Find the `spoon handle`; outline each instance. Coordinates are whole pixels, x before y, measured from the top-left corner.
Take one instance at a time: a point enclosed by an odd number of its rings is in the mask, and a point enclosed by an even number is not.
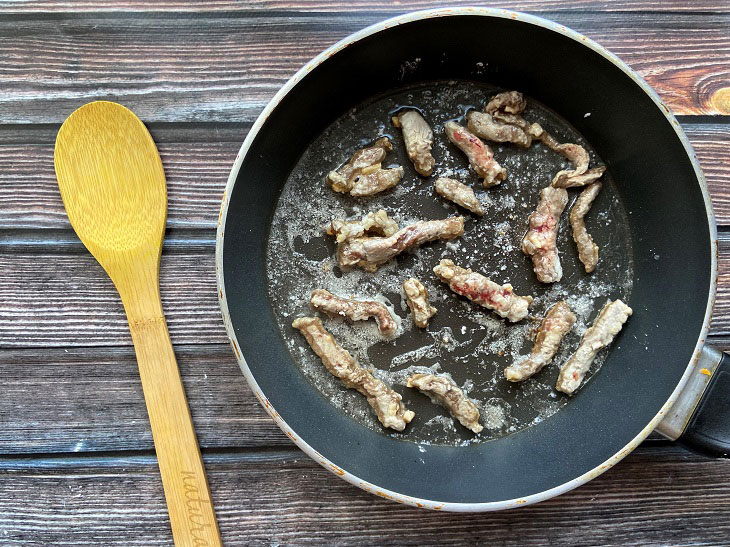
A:
[[[128,305],[129,300],[123,297],[136,354],[172,529],[174,541],[177,546],[220,546],[221,542],[210,493],[185,394],[159,298],[156,303],[147,301],[147,306],[138,306],[139,302]],[[155,304],[159,304],[159,313],[154,313]]]

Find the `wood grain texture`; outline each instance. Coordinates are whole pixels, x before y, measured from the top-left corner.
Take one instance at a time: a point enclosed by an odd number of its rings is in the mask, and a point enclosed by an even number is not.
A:
[[[200,142],[192,143],[158,142],[158,146],[168,184],[168,227],[191,227],[213,229],[216,225],[223,192],[228,176],[245,133],[239,142],[217,142],[211,131],[200,136]],[[53,144],[18,144],[0,146],[0,229],[70,228],[61,200],[53,168]]]
[[[730,124],[720,125],[708,124],[706,125],[685,125],[684,128],[698,158],[708,184],[709,189],[717,224],[721,226],[730,226]]]
[[[0,414],[3,418],[0,430],[0,454],[9,455],[153,450],[153,444],[134,352],[131,348],[70,347],[43,350],[25,349],[0,351],[0,376],[3,380]],[[200,446],[205,449],[255,449],[293,447],[292,442],[279,429],[261,406],[246,383],[228,344],[176,346],[175,350]],[[712,342],[720,349],[730,349],[730,339],[716,339]]]
[[[0,96],[4,96],[0,123],[58,123],[82,103],[97,99],[113,100],[128,106],[146,121],[249,121],[293,73],[326,47],[357,30],[384,19],[385,15],[368,10],[345,13],[275,12],[265,15],[230,12],[203,14],[175,13],[134,17],[91,14],[60,15],[46,18],[5,15],[0,21]],[[645,78],[677,114],[716,114],[730,111],[721,91],[730,87],[730,15],[718,13],[606,13],[562,11],[550,15],[556,21],[588,35],[618,55]]]
[[[473,6],[475,2],[468,0],[400,0],[396,3],[379,0],[355,0],[344,6],[341,0],[256,0],[244,2],[233,0],[192,1],[168,0],[157,0],[153,2],[141,0],[105,0],[101,1],[77,0],[61,2],[45,0],[33,1],[22,0],[18,1],[0,1],[0,9],[9,14],[72,13],[81,11],[146,13],[153,12],[186,12],[284,10],[298,11],[309,10],[340,12],[355,9],[363,9],[385,12],[400,12],[449,6]],[[579,0],[564,2],[553,0],[506,0],[498,4],[499,8],[533,12],[580,10],[597,12],[606,11],[635,11],[672,12],[676,11],[695,12],[730,12],[727,2],[720,0],[698,0],[691,2],[684,0],[621,0],[617,1]]]
[[[34,349],[0,350],[0,376],[3,380],[0,414],[3,418],[0,430],[0,454],[12,454],[152,450],[153,445],[134,351],[130,348],[70,348],[40,350]],[[292,445],[257,401],[245,381],[229,344],[174,347],[200,445],[209,448],[256,448]]]
[[[201,126],[170,124],[153,124],[151,132],[157,143],[168,182],[168,227],[174,229],[216,229],[222,195],[229,173],[241,144],[247,133],[247,127],[234,124],[205,124]],[[53,169],[53,141],[58,127],[13,126],[0,130],[0,229],[12,230],[31,229],[69,229],[69,224],[62,205]],[[685,123],[683,127],[695,149],[709,185],[718,225],[730,225],[730,124],[707,124]]]
[[[578,489],[538,505],[492,514],[450,514],[413,509],[369,495],[330,474],[298,451],[206,456],[205,460],[225,545],[317,544],[360,545],[454,545],[482,543],[493,545],[721,545],[730,537],[730,523],[721,516],[730,513],[730,461],[705,459],[677,448],[642,446],[611,470]],[[40,459],[31,463],[15,460],[0,461],[3,487],[0,493],[0,526],[4,545],[97,545],[144,546],[171,545],[160,484],[153,458],[135,457],[64,459]]]
[[[1,545],[172,545],[169,524],[131,341],[120,303],[109,281],[68,228],[52,174],[52,144],[60,123],[75,107],[98,98],[118,99],[141,115],[160,147],[170,190],[170,220],[162,266],[162,292],[176,354],[205,458],[225,545],[278,544],[392,544],[411,545],[485,543],[500,545],[721,545],[730,538],[730,467],[727,461],[707,460],[661,441],[648,441],[615,468],[583,487],[537,506],[497,514],[459,515],[414,510],[371,496],[332,476],[299,452],[266,415],[245,384],[225,337],[216,300],[212,254],[220,196],[236,153],[250,125],[273,93],[307,60],[338,39],[373,22],[408,10],[464,3],[433,0],[355,0],[344,7],[339,0],[213,0],[206,2],[120,0],[0,1],[0,374],[4,380],[0,408],[0,537]],[[725,111],[721,90],[730,88],[729,3],[725,0],[680,1],[508,0],[499,6],[539,13],[579,30],[611,49],[641,73],[678,114],[717,114]],[[683,119],[707,176],[720,225],[730,226],[730,132],[727,117]],[[715,313],[712,342],[730,349],[730,233],[724,232],[721,248],[720,297]]]
[[[104,271],[89,254],[82,253],[77,255],[30,255],[26,254],[0,255],[0,335],[0,348],[14,347],[129,346],[132,342],[120,298]],[[212,244],[204,254],[163,254],[160,270],[162,301],[173,344],[227,343],[218,304]]]
[[[121,302],[112,284],[90,255],[47,254],[43,252],[36,254],[14,253],[0,255],[0,269],[4,274],[0,279],[0,348],[96,346],[129,346],[131,341]],[[196,344],[227,343],[218,304],[214,268],[214,248],[212,237],[207,247],[197,254],[171,252],[163,255],[160,273],[163,304],[173,344]],[[720,249],[718,295],[710,335],[730,335],[730,238],[722,234]]]

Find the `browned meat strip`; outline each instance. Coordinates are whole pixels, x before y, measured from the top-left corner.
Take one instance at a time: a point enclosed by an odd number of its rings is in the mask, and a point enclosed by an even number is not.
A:
[[[402,229],[388,237],[361,237],[347,240],[338,246],[338,264],[343,267],[359,267],[367,271],[374,272],[382,264],[406,250],[417,247],[427,242],[438,240],[449,240],[461,236],[464,230],[464,217],[456,216],[441,220],[419,221]]]
[[[483,426],[479,423],[480,415],[479,410],[473,402],[467,398],[463,391],[446,377],[427,374],[415,374],[407,379],[407,386],[416,388],[420,391],[430,396],[447,409],[465,427],[476,433],[482,432]]]
[[[558,188],[566,188],[586,186],[592,183],[601,177],[606,170],[606,166],[599,166],[594,168],[588,169],[589,157],[583,146],[567,143],[552,147],[555,151],[562,154],[574,164],[574,169],[570,170],[562,170],[557,173],[553,179],[552,186]]]
[[[467,115],[467,125],[469,130],[479,137],[485,140],[495,142],[510,142],[518,145],[524,148],[529,148],[532,140],[530,134],[521,127],[497,121],[491,114],[483,112],[471,111]]]
[[[374,318],[382,334],[386,336],[394,336],[399,326],[385,305],[376,301],[364,301],[342,298],[335,295],[324,289],[317,289],[311,293],[310,305],[313,309],[324,312],[330,315],[340,315],[354,321],[360,321]]]
[[[483,177],[483,184],[487,187],[495,186],[505,179],[506,175],[506,170],[499,165],[494,159],[492,150],[477,137],[465,128],[453,121],[449,121],[444,124],[444,128],[447,138],[463,152],[465,153],[472,167],[479,177]]]
[[[443,197],[450,200],[476,214],[482,216],[484,211],[472,188],[454,179],[441,177],[434,182],[434,186],[437,193]]]
[[[389,189],[397,185],[402,178],[404,172],[402,167],[388,169],[377,169],[376,171],[365,173],[365,169],[360,176],[355,178],[355,183],[349,192],[352,197],[359,197],[370,196]]]
[[[552,186],[564,188],[588,185],[599,178],[605,170],[603,166],[588,170],[590,157],[582,146],[571,143],[561,144],[538,124],[528,122],[520,115],[526,106],[524,98],[519,92],[513,91],[499,94],[492,98],[485,108],[485,113],[471,112],[467,115],[469,129],[479,136],[497,142],[513,142],[529,148],[533,138],[539,140],[552,150],[562,155],[572,163],[575,168],[568,170],[562,170],[554,176]],[[513,127],[513,132],[509,131],[506,127]]]
[[[556,245],[556,240],[560,217],[568,201],[568,194],[566,190],[548,186],[541,191],[539,200],[536,210],[529,216],[529,229],[522,241],[522,249],[525,254],[531,256],[533,261],[533,267],[539,281],[546,283],[552,283],[558,281],[562,278],[562,269]]]
[[[340,177],[334,177],[336,179],[333,183],[344,179],[345,184],[350,184],[351,180],[364,169],[380,164],[385,158],[388,151],[392,150],[392,144],[387,137],[382,137],[377,140],[370,146],[356,151],[348,162],[337,170],[336,173]],[[329,173],[328,178],[333,177],[332,173]]]
[[[557,383],[556,389],[571,396],[582,382],[585,374],[599,351],[610,344],[621,330],[623,325],[632,313],[632,309],[620,300],[612,301],[608,300],[591,327],[589,327],[583,336],[580,345],[573,355],[561,368]]]
[[[429,304],[428,299],[428,292],[422,283],[418,280],[414,278],[409,278],[402,283],[403,290],[406,297],[406,301],[410,309],[413,316],[413,320],[415,325],[421,328],[427,328],[430,319],[438,310]]]
[[[582,147],[569,143],[565,144],[561,144],[538,123],[531,123],[520,116],[499,111],[496,111],[493,116],[496,121],[513,126],[520,129],[532,139],[537,139],[553,151],[562,155],[576,164],[583,161],[583,154],[587,155]]]
[[[503,111],[510,114],[519,114],[523,112],[526,107],[526,101],[521,92],[514,91],[500,93],[494,96],[485,107],[485,112],[492,114],[498,111]]]
[[[553,180],[552,186],[560,188],[582,187],[591,184],[602,177],[606,169],[605,165],[589,169],[585,173],[578,175],[566,175],[567,171],[562,171],[557,174]]]
[[[570,213],[570,222],[573,233],[573,238],[576,243],[580,260],[583,264],[587,273],[591,273],[595,268],[598,262],[598,247],[587,230],[585,224],[584,219],[590,209],[592,204],[602,187],[602,182],[595,182],[583,190],[578,197]]]
[[[551,361],[556,353],[563,338],[569,332],[577,318],[565,301],[559,301],[550,308],[539,327],[531,354],[527,359],[509,366],[505,370],[505,376],[507,380],[515,382],[524,380],[535,374]]]
[[[334,191],[349,194],[356,197],[372,195],[388,189],[398,184],[403,175],[403,168],[399,167],[391,169],[382,169],[381,164],[388,151],[392,150],[392,145],[388,137],[381,137],[372,146],[356,151],[348,163],[336,170],[329,173],[326,179]]]
[[[334,338],[323,326],[320,320],[314,317],[303,317],[295,320],[291,325],[303,334],[314,351],[318,355],[329,372],[341,380],[347,388],[355,389],[365,396],[369,404],[375,411],[379,420],[384,426],[399,431],[403,431],[408,423],[412,420],[415,414],[406,408],[402,401],[402,397],[366,370],[359,366],[351,354],[339,345]]]
[[[539,124],[526,121],[521,115],[526,107],[526,101],[521,93],[513,91],[496,94],[487,104],[484,109],[484,113],[473,114],[474,122],[478,120],[489,121],[483,114],[490,115],[497,126],[506,126],[513,127],[515,131],[511,134],[515,140],[510,139],[509,142],[514,142],[528,148],[534,138],[550,137]],[[505,134],[508,129],[501,129]],[[488,140],[492,139],[485,135]]]
[[[388,216],[385,210],[381,209],[374,213],[369,213],[363,217],[358,221],[349,221],[337,219],[331,221],[330,225],[325,228],[328,235],[335,235],[338,244],[348,239],[370,235],[390,236],[399,229],[398,224]]]
[[[501,120],[507,123],[512,123],[521,127],[530,134],[530,136],[541,141],[549,148],[555,151],[560,143],[546,131],[537,123],[530,123],[518,116],[512,116],[512,118],[506,118],[511,115],[503,115],[505,119]],[[498,117],[496,113],[494,117]]]
[[[451,260],[443,259],[432,271],[454,292],[465,297],[486,308],[493,310],[499,315],[513,322],[519,321],[527,315],[529,306],[533,299],[530,295],[525,297],[514,294],[511,284],[500,285],[480,274],[455,265]]]
[[[433,134],[431,129],[420,113],[414,110],[403,110],[391,119],[394,126],[402,129],[403,136],[407,153],[415,168],[418,173],[423,176],[431,176],[436,161],[431,154],[431,150],[433,143]]]
[[[531,137],[537,137],[544,133],[544,132],[539,124],[532,124],[519,115],[509,114],[501,111],[497,111],[490,115],[492,115],[495,121],[507,125],[513,126],[520,129]]]
[[[556,151],[568,159],[574,166],[574,175],[581,174],[587,170],[590,159],[588,153],[582,146],[571,143],[564,143],[555,147],[555,151]]]

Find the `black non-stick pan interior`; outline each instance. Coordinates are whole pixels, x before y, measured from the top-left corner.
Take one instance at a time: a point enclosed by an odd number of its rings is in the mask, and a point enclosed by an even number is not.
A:
[[[635,81],[601,54],[560,33],[523,21],[497,17],[454,16],[424,19],[389,28],[351,44],[307,74],[281,102],[265,122],[243,160],[230,201],[224,232],[223,263],[227,303],[238,344],[258,385],[279,414],[302,439],[329,460],[363,480],[406,495],[445,502],[480,503],[524,497],[562,485],[601,465],[643,430],[675,388],[690,359],[702,327],[710,288],[710,234],[704,201],[693,166],[671,122]],[[277,200],[294,167],[323,131],[350,109],[411,86],[416,89],[448,80],[519,90],[551,109],[580,134],[608,167],[610,181],[604,199],[617,201],[614,220],[616,252],[606,251],[605,264],[626,259],[625,271],[634,271],[629,303],[635,311],[598,374],[554,415],[517,432],[467,446],[423,445],[364,426],[335,406],[312,385],[287,347],[286,337],[299,335],[281,332],[270,296],[266,257],[269,232]],[[611,228],[596,233],[597,239],[611,234]],[[290,297],[283,289],[274,299]],[[449,213],[438,204],[441,218]],[[377,135],[356,135],[354,140]]]
[[[484,103],[499,90],[481,83],[453,81],[425,82],[373,98],[342,116],[310,144],[292,171],[278,201],[269,236],[267,263],[270,299],[284,339],[294,359],[323,396],[359,422],[381,433],[383,429],[362,395],[346,389],[325,368],[291,324],[293,318],[310,314],[309,295],[320,287],[344,296],[366,299],[381,298],[400,319],[401,327],[395,339],[384,339],[374,322],[353,324],[340,318],[322,318],[340,343],[402,395],[406,406],[418,416],[404,432],[391,434],[423,445],[442,444],[464,445],[499,438],[550,417],[570,400],[554,390],[559,367],[548,367],[529,382],[511,383],[504,378],[503,368],[526,357],[532,346],[530,334],[547,309],[560,299],[567,301],[579,319],[565,340],[555,362],[563,363],[579,343],[580,336],[607,298],[629,301],[633,279],[632,248],[626,213],[610,174],[603,177],[604,187],[592,209],[589,228],[601,245],[601,267],[591,275],[585,273],[567,227],[559,232],[558,245],[562,251],[563,279],[553,285],[538,282],[532,270],[532,261],[520,251],[521,241],[541,190],[549,183],[552,174],[568,166],[566,159],[539,143],[527,149],[511,145],[494,145],[495,157],[510,175],[507,182],[489,190],[482,188],[463,154],[448,141],[440,128],[451,118],[464,123],[462,113]],[[358,217],[382,208],[402,224],[464,213],[466,220],[465,234],[453,242],[428,245],[386,264],[376,272],[344,271],[337,264],[334,238],[325,236],[321,228],[334,218]],[[443,257],[475,269],[500,282],[510,281],[517,294],[534,296],[529,319],[513,325],[463,298],[456,298],[431,270]],[[353,149],[388,133],[395,147],[385,160],[386,165],[402,165],[406,174],[395,190],[360,199],[334,192],[323,182],[329,170],[348,159]],[[448,374],[480,408],[485,430],[475,436],[425,397],[405,387],[407,376],[418,372]],[[401,134],[390,125],[391,114],[405,107],[419,108],[436,131],[433,152],[437,166],[431,178],[420,178],[407,157]],[[439,176],[457,177],[476,188],[487,212],[481,219],[436,196],[432,182]],[[411,276],[423,280],[438,311],[426,330],[414,327],[402,297],[401,282]],[[580,143],[592,154],[594,165],[602,162],[575,130],[555,113],[531,100],[524,117],[539,124],[562,142]],[[594,362],[591,376],[608,353],[603,351]],[[570,193],[574,200],[579,190]]]

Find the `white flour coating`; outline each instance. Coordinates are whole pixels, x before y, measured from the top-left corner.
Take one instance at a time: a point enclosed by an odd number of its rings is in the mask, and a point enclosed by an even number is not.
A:
[[[608,297],[629,300],[632,286],[633,268],[626,218],[609,175],[585,223],[602,251],[595,273],[585,275],[572,240],[567,214],[577,193],[572,192],[557,238],[565,277],[550,287],[536,282],[530,259],[519,250],[529,214],[534,210],[540,189],[549,184],[554,173],[570,164],[538,143],[526,151],[507,144],[493,147],[496,159],[509,173],[501,185],[485,191],[460,151],[445,140],[441,127],[445,121],[462,117],[469,108],[480,107],[496,90],[460,82],[398,92],[357,108],[333,123],[303,154],[281,193],[266,246],[270,299],[284,339],[295,362],[317,390],[343,412],[373,430],[427,446],[431,444],[471,444],[505,435],[543,421],[569,401],[553,389],[560,364],[573,352],[588,325]],[[407,407],[417,414],[403,433],[384,432],[364,398],[330,375],[299,333],[289,327],[294,317],[316,314],[308,306],[310,292],[320,287],[340,296],[384,302],[401,324],[395,339],[384,339],[374,321],[349,322],[340,318],[321,317],[326,328],[365,367],[402,394]],[[418,220],[441,218],[457,214],[465,217],[465,235],[452,241],[431,243],[384,264],[375,274],[356,270],[344,272],[336,265],[334,238],[324,235],[323,227],[334,218],[357,218],[383,207],[401,227]],[[516,293],[535,296],[528,318],[513,325],[453,293],[433,275],[432,268],[444,257],[502,283],[512,283]],[[404,179],[395,189],[370,198],[354,198],[333,193],[324,181],[326,173],[348,160],[355,149],[364,147],[383,134],[391,136],[394,147],[383,163],[383,167],[404,166]],[[576,325],[566,337],[553,363],[529,380],[515,385],[504,380],[503,368],[530,353],[534,332],[547,309],[559,299],[566,299],[577,317]],[[404,386],[407,376],[418,372],[448,375],[478,405],[485,428],[478,436],[456,426],[446,410],[429,402],[422,394]],[[390,115],[402,106],[420,107],[433,129],[436,166],[432,177],[418,177],[405,152],[400,132],[390,126]],[[479,219],[436,195],[432,182],[439,176],[451,176],[474,188],[487,213]],[[402,293],[402,281],[411,276],[422,281],[429,292],[429,300],[438,310],[427,329],[415,329]],[[529,100],[525,118],[538,122],[562,142],[577,142],[585,146],[595,163],[595,153],[579,135],[553,113]],[[586,377],[590,377],[600,367],[609,352],[601,352]]]
[[[500,399],[494,398],[485,403],[477,404],[480,410],[480,420],[485,427],[489,429],[498,429],[503,427],[506,422],[509,409],[509,404]]]
[[[445,414],[432,417],[423,425],[427,428],[441,428],[444,432],[449,433],[456,433],[457,429],[455,425],[454,420],[452,416]]]

